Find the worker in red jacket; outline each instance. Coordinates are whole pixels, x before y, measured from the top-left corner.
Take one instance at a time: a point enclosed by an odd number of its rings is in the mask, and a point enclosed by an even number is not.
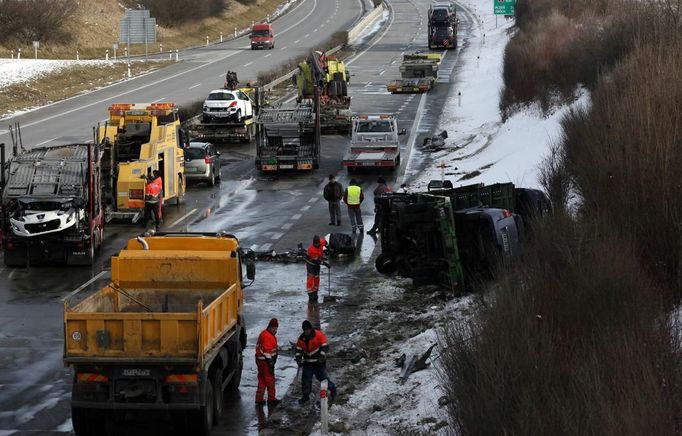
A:
[[[274,368],[277,359],[278,345],[276,335],[278,328],[278,320],[274,318],[270,320],[266,329],[261,332],[258,339],[256,347],[256,361],[258,372],[258,385],[256,393],[256,405],[261,406],[265,405],[264,395],[266,388],[268,393],[267,405],[271,407],[275,406],[281,402],[276,398]]]
[[[330,402],[334,400],[336,393],[336,385],[330,380],[326,371],[326,360],[329,347],[328,346],[327,339],[323,332],[318,329],[314,329],[310,321],[306,320],[302,324],[303,333],[299,337],[297,341],[295,358],[298,365],[302,367],[302,397],[299,401],[300,405],[308,402],[312,387],[312,379],[314,375],[319,381],[327,380],[330,393]]]
[[[312,244],[308,247],[306,259],[306,265],[307,275],[306,288],[309,299],[309,303],[317,303],[320,280],[320,273],[321,265],[330,266],[323,258],[326,241],[315,234]]]

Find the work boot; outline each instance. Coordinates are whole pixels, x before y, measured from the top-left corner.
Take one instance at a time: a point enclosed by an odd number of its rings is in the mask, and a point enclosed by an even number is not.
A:
[[[330,222],[327,224],[331,226],[334,225],[334,222],[332,221],[333,222]]]
[[[359,231],[362,232],[364,231],[364,227],[363,225],[359,225],[358,228]]]
[[[273,408],[280,404],[282,400],[278,399],[272,399],[274,400],[269,400],[267,401],[267,405],[269,408]]]
[[[336,225],[339,226],[341,226],[341,221],[337,221]]]
[[[264,400],[257,400],[255,403],[257,407],[262,407],[266,405],[266,401]]]

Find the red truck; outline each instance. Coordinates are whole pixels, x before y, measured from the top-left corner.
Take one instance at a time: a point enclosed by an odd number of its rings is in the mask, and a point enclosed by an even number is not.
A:
[[[251,49],[253,50],[261,48],[266,49],[273,49],[275,46],[275,37],[273,28],[270,23],[257,23],[252,26],[250,37],[251,43]]]

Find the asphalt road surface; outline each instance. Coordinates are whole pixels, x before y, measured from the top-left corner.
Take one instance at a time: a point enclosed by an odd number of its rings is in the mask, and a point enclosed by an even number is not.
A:
[[[0,268],[0,381],[0,436],[19,434],[71,434],[69,397],[71,373],[62,363],[62,299],[78,287],[84,296],[108,282],[109,257],[119,251],[127,239],[141,232],[144,228],[117,223],[106,228],[106,240],[96,263],[92,268],[34,267],[27,269]],[[339,163],[349,144],[347,136],[323,136],[321,169],[310,173],[262,175],[254,171],[254,145],[222,145],[222,183],[212,188],[200,185],[190,186],[184,204],[166,208],[163,230],[215,231],[225,229],[239,237],[243,246],[261,250],[295,248],[299,241],[308,246],[313,235],[339,231],[350,233],[347,218],[341,227],[329,227],[326,205],[320,195],[328,174],[337,174],[344,187],[350,181]],[[267,52],[248,51],[246,38],[216,47],[192,50],[182,56],[186,61],[147,76],[23,115],[24,143],[57,142],[67,137],[86,137],[90,127],[106,116],[106,106],[112,102],[141,101],[175,101],[181,104],[201,98],[208,91],[221,85],[226,68],[236,70],[241,78],[308,51],[309,47],[338,29],[350,27],[362,11],[360,2],[336,0],[304,0],[298,7],[274,23],[278,33],[277,48]],[[354,112],[398,114],[400,127],[408,130],[402,149],[402,165],[397,172],[383,174],[394,186],[418,173],[427,162],[416,147],[426,134],[433,133],[457,71],[459,50],[464,49],[473,19],[460,12],[460,48],[446,53],[437,87],[428,94],[390,95],[384,88],[389,79],[398,78],[401,53],[417,49],[426,50],[426,16],[429,0],[392,0],[388,22],[375,38],[357,49],[357,56],[350,60],[352,107]],[[272,316],[280,318],[280,346],[296,339],[302,319],[319,316],[324,328],[333,322],[334,307],[322,305],[319,313],[311,313],[305,294],[305,272],[303,264],[283,265],[259,262],[255,285],[246,290],[245,314],[249,338],[240,392],[226,397],[225,411],[214,435],[254,434],[267,425],[265,415],[257,413],[253,405],[256,381],[253,354],[256,337]],[[352,280],[357,269],[372,269],[376,243],[369,237],[359,238],[360,255],[351,262],[333,264],[328,283],[335,294],[343,295],[348,286],[362,286]],[[145,420],[131,415],[119,428],[126,435],[167,434],[171,427],[166,416]],[[377,173],[358,173],[366,196],[362,211],[366,230],[373,224],[372,194]],[[282,395],[294,378],[295,365],[284,355],[278,361],[278,387]]]

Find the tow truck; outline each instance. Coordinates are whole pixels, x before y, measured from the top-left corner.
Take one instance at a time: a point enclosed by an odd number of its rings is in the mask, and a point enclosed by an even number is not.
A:
[[[176,205],[180,204],[185,195],[184,164],[184,148],[189,146],[188,136],[181,127],[175,103],[126,103],[124,104],[112,104],[109,108],[110,119],[103,125],[99,125],[97,141],[102,143],[104,150],[102,164],[103,186],[103,196],[107,209],[106,217],[108,221],[115,220],[129,220],[135,224],[144,214],[144,192],[147,178],[151,176],[153,170],[158,170],[163,180],[163,190],[162,203],[173,199]]]
[[[343,157],[342,165],[350,171],[361,168],[386,168],[393,170],[400,165],[400,150],[399,135],[405,135],[405,128],[398,132],[396,116],[387,114],[379,114],[375,115],[363,114],[352,117],[351,150]]]
[[[441,55],[437,53],[416,53],[404,54],[400,69],[401,79],[392,81],[387,86],[387,90],[392,93],[417,93],[428,92],[433,86],[437,78],[439,68],[441,61]]]

